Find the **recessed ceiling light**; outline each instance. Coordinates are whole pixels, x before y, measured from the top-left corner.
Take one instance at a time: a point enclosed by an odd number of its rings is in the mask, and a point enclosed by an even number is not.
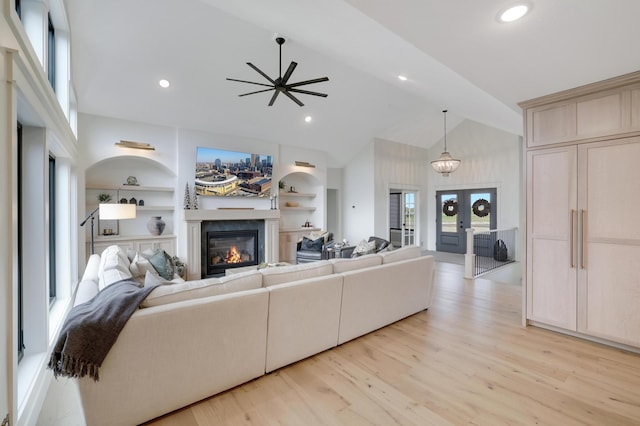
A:
[[[306,116],[304,119],[304,121],[308,123],[312,121],[312,117],[310,116]]]
[[[407,77],[403,75],[398,75],[398,79],[402,81],[407,81]]]
[[[163,88],[168,88],[170,86],[170,82],[169,81],[165,79],[161,79],[158,84]]]
[[[502,22],[512,22],[517,20],[523,17],[529,10],[529,6],[525,4],[517,4],[519,5],[512,6],[507,9],[502,11],[499,15],[499,20]]]

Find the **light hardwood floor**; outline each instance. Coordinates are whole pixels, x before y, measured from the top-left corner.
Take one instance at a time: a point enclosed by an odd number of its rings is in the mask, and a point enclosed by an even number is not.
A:
[[[436,291],[433,307],[375,332],[148,423],[155,426],[178,425],[449,425],[640,425],[640,355],[623,351],[533,327],[521,328],[521,287],[517,285],[480,279],[473,282],[463,280],[463,266],[444,263],[436,263]]]

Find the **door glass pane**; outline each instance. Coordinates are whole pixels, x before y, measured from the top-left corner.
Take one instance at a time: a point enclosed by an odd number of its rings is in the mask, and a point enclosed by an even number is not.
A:
[[[458,214],[458,198],[456,194],[443,194],[441,197],[441,204],[440,208],[441,214],[441,232],[450,232],[457,233]]]
[[[475,193],[470,195],[470,216],[471,220],[470,227],[475,229],[477,231],[486,231],[490,230],[490,225],[492,212],[491,193]]]
[[[414,245],[415,215],[415,193],[404,193],[404,216],[405,232],[404,245]]]

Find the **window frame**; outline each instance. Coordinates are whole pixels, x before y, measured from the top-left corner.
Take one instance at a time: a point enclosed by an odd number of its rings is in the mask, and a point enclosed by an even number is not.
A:
[[[55,28],[52,21],[50,12],[47,14],[48,22],[47,52],[47,73],[48,79],[53,90],[55,92],[56,89],[55,84],[55,65],[56,61],[55,50]]]
[[[22,192],[23,186],[22,177],[23,165],[22,167],[23,151],[22,124],[18,120],[17,125],[17,172],[18,176],[17,183],[17,225],[18,229],[17,236],[17,247],[19,255],[17,256],[18,300],[17,313],[18,363],[23,359],[25,346],[24,340],[23,283],[23,258],[22,254],[23,250],[23,222],[22,218],[23,210],[23,199]]]
[[[56,301],[57,287],[57,282],[56,278],[57,274],[56,265],[56,186],[56,175],[55,156],[49,153],[49,186],[48,184],[49,194],[48,198],[49,202],[48,214],[49,218],[49,281],[49,303],[50,307]]]

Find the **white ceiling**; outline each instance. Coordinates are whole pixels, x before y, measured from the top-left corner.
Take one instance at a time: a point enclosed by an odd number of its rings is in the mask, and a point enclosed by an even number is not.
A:
[[[640,0],[531,0],[532,11],[520,21],[511,24],[497,23],[496,15],[512,0],[158,0],[65,0],[72,36],[72,75],[80,112],[254,138],[329,152],[329,166],[341,167],[376,137],[428,148],[442,137],[442,109],[448,109],[448,130],[466,118],[517,134],[521,134],[522,118],[516,102],[639,70]],[[278,48],[273,39],[276,33],[288,39],[283,48],[283,69],[293,60],[299,63],[290,82],[328,76],[330,81],[302,88],[327,93],[327,98],[299,95],[303,108],[281,95],[271,108],[267,107],[271,93],[237,97],[260,87],[227,81],[226,77],[261,82],[263,78],[244,63],[251,62],[274,78],[278,73]],[[157,83],[162,77],[171,81],[170,89],[161,89]],[[407,75],[408,82],[398,81],[397,74]],[[308,125],[303,119],[308,114],[314,118]]]

